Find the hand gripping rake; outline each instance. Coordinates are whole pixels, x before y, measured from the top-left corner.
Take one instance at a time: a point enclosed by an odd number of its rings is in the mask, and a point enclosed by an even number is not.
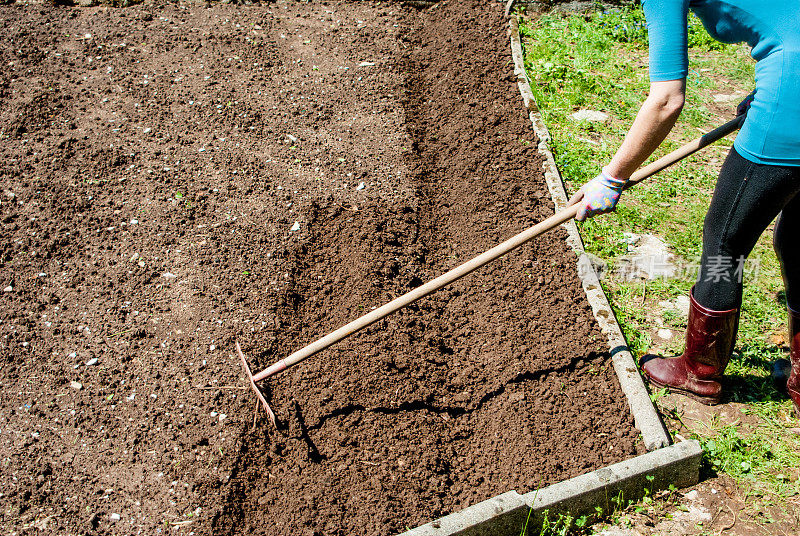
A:
[[[339,328],[254,375],[251,370],[238,342],[236,342],[236,349],[252,388],[264,407],[272,424],[276,425],[275,417],[257,383],[283,371],[401,309],[459,279],[528,242],[538,236],[575,217],[578,210],[578,205],[573,205],[565,208],[539,223],[523,231],[461,265]],[[664,156],[634,173],[627,184],[626,189],[638,183],[738,129],[744,120],[744,116],[740,116]]]

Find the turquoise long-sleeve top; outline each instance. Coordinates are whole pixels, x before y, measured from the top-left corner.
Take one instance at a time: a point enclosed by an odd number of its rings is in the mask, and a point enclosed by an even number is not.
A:
[[[745,122],[734,143],[736,150],[744,157],[756,163],[789,166],[800,166],[800,0],[642,0],[650,40],[650,78],[652,82],[683,79],[688,73],[687,17],[689,8],[698,16],[712,37],[726,43],[747,42],[751,48],[751,56],[756,60],[755,75],[756,92]]]

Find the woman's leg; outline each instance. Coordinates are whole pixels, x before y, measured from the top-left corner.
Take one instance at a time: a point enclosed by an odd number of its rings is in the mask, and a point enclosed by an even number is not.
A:
[[[744,262],[762,233],[778,214],[786,207],[785,232],[781,234],[781,244],[787,241],[791,231],[800,231],[800,224],[798,211],[800,187],[800,168],[755,164],[742,157],[732,148],[722,168],[704,225],[703,250],[700,270],[694,292],[694,297],[700,305],[712,310],[721,311],[740,308],[742,296],[742,281]],[[780,247],[787,262],[799,265],[797,248],[788,244]],[[789,276],[800,277],[797,270]],[[800,292],[796,284],[794,292]]]
[[[783,209],[776,224],[773,239],[774,248],[781,264],[788,308],[788,318],[790,353],[788,362],[784,359],[779,359],[773,366],[773,379],[779,389],[785,388],[794,405],[795,413],[800,417],[800,248],[798,248],[800,228],[800,193]]]
[[[757,165],[749,162],[732,149],[722,169],[704,225],[703,254],[699,276],[690,299],[690,307],[686,337],[686,349],[680,357],[669,359],[651,355],[642,357],[642,368],[652,384],[671,387],[707,404],[717,404],[721,397],[721,385],[718,380],[727,366],[735,341],[742,295],[742,278],[745,260],[763,231],[780,211],[785,208],[784,215],[797,214],[790,203],[795,198],[800,199],[800,168]],[[797,256],[788,242],[790,234],[780,233],[781,250]],[[789,232],[797,228],[795,220],[787,217],[782,230]],[[787,264],[787,273],[797,278],[796,269]],[[787,256],[786,263],[797,262]],[[800,389],[800,375],[797,382]]]
[[[779,217],[775,227],[773,238],[773,245],[781,265],[785,287],[786,298],[789,308],[800,314],[800,194],[797,194],[784,208]]]

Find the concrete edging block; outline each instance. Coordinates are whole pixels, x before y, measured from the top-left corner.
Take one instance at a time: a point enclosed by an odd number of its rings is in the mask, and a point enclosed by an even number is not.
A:
[[[524,495],[523,499],[532,508],[531,519],[532,526],[540,526],[546,511],[551,521],[561,514],[576,516],[594,513],[597,507],[609,512],[630,500],[638,500],[656,490],[666,489],[673,485],[677,487],[687,487],[697,483],[702,454],[699,441],[689,440],[656,450],[579,476]]]
[[[515,491],[510,491],[497,496],[403,533],[401,536],[496,536],[507,534],[518,534],[526,520],[530,507],[523,497]]]
[[[575,517],[595,513],[597,506],[608,512],[630,500],[639,500],[647,494],[671,486],[686,487],[697,483],[702,453],[700,445],[696,440],[689,440],[656,450],[523,495],[511,491],[403,533],[402,536],[518,536],[527,524],[528,528],[540,527],[546,515],[551,520],[557,519],[560,514],[568,514]]]

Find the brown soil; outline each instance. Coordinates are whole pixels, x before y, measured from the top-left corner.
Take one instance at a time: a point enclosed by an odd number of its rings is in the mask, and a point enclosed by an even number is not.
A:
[[[0,44],[0,144],[2,183],[0,210],[0,288],[0,356],[0,524],[9,532],[72,534],[267,534],[374,535],[395,533],[511,489],[523,492],[629,457],[641,447],[575,271],[575,260],[559,230],[264,384],[281,426],[273,430],[247,390],[232,344],[238,339],[258,370],[321,335],[464,261],[552,212],[531,130],[513,81],[502,5],[470,0],[418,11],[395,3],[287,2],[248,7],[147,4],[125,9],[14,6],[0,8],[5,37]]]

